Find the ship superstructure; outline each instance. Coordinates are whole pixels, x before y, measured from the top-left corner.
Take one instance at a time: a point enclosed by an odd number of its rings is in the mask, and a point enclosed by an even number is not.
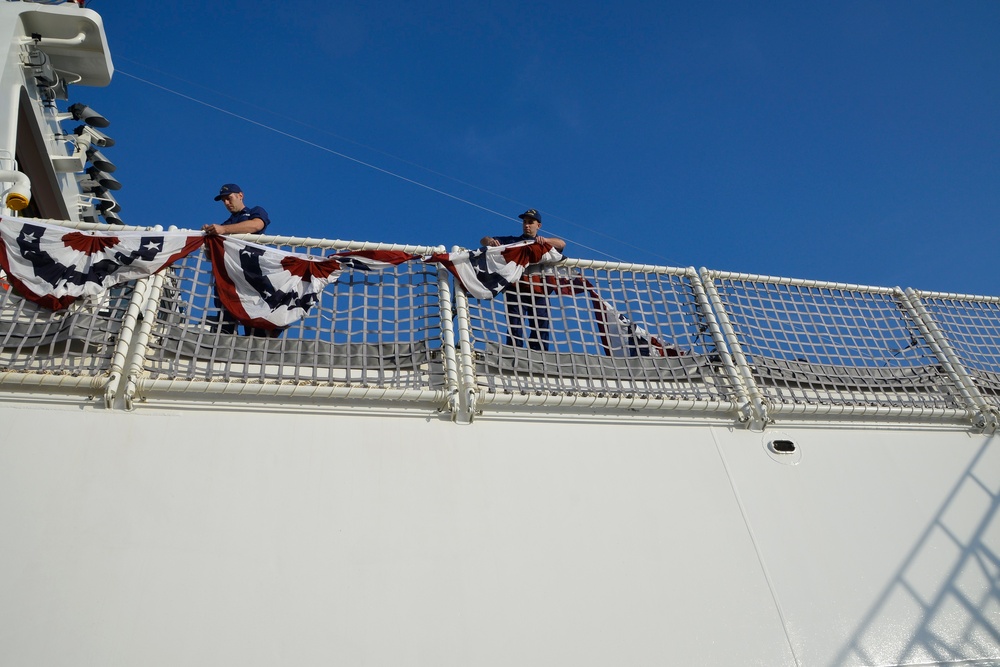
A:
[[[1000,660],[1000,454],[994,436],[1000,412],[1000,298],[749,275],[715,270],[573,260],[533,268],[521,287],[548,312],[518,326],[547,326],[547,343],[516,340],[509,295],[476,299],[440,265],[416,259],[379,272],[351,271],[326,288],[303,318],[272,338],[221,332],[214,274],[206,252],[196,251],[158,274],[121,284],[56,312],[26,300],[0,275],[0,664],[699,664],[740,665],[997,664]],[[3,218],[88,230],[121,229],[103,116],[70,97],[76,86],[110,84],[113,68],[99,15],[74,3],[2,2],[0,28],[11,46],[3,59],[0,147]],[[315,259],[346,250],[395,250],[423,258],[444,252],[435,239],[416,247],[267,236],[252,241]]]

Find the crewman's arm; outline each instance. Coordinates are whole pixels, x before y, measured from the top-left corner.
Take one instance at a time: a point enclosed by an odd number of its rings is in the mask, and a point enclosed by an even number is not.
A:
[[[545,242],[552,246],[556,250],[561,252],[567,245],[565,241],[561,239],[555,238],[550,238],[536,237],[535,241]]]
[[[259,218],[251,218],[251,219],[228,225],[211,224],[203,226],[203,231],[208,235],[252,234],[260,232],[265,228],[265,224],[263,220]]]

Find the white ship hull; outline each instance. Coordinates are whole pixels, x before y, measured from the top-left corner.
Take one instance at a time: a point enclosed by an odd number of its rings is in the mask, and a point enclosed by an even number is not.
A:
[[[801,447],[798,465],[776,463],[764,444],[774,437],[718,425],[544,416],[480,420],[463,428],[429,412],[222,409],[201,402],[131,414],[45,404],[35,397],[24,404],[6,397],[0,408],[3,438],[0,448],[0,575],[3,664],[477,664],[742,664],[787,665],[921,664],[961,657],[997,661],[996,548],[1000,459],[993,438],[921,429],[807,425],[783,431]]]

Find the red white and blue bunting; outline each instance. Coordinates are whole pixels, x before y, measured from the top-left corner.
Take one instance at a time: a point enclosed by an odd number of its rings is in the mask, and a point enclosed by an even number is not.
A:
[[[223,307],[244,325],[270,330],[284,328],[302,318],[317,300],[324,287],[336,281],[345,269],[368,271],[379,271],[419,257],[401,251],[350,251],[323,258],[313,258],[237,239],[211,236],[205,239],[207,253],[212,262],[217,292]]]
[[[122,231],[78,231],[38,221],[13,218],[0,218],[0,263],[15,291],[26,299],[53,310],[62,310],[79,298],[97,298],[114,285],[154,274],[200,247],[204,238],[201,233],[189,232]]]
[[[594,319],[602,349],[607,356],[622,357],[649,356],[653,357],[682,356],[683,352],[672,346],[666,346],[643,326],[635,322],[608,300],[602,298],[596,287],[588,279],[570,272],[560,272],[559,274],[546,276],[546,280],[551,290],[564,294],[585,295],[589,298]]]
[[[522,241],[512,244],[451,253],[435,254],[424,261],[438,263],[447,268],[463,286],[468,293],[479,299],[491,299],[502,293],[519,280],[527,267],[535,264],[554,263],[563,259],[562,254],[546,242],[530,241]]]
[[[23,297],[51,310],[62,310],[79,298],[96,298],[115,285],[153,275],[204,245],[212,264],[217,294],[224,308],[244,325],[269,330],[285,328],[304,317],[326,286],[335,282],[345,270],[380,271],[421,257],[401,251],[347,251],[321,258],[284,251],[238,239],[186,231],[79,231],[35,220],[0,217],[0,264],[11,287]],[[422,260],[446,267],[473,297],[492,300],[520,280],[529,266],[559,262],[563,256],[547,242],[524,241],[509,245],[427,256]],[[532,276],[535,291],[589,296],[603,351],[610,356],[672,356],[683,353],[663,343],[601,296],[596,288],[583,277],[564,272]]]

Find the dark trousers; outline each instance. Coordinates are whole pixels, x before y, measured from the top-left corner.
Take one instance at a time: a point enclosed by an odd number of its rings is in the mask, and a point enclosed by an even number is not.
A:
[[[534,350],[548,350],[551,330],[549,315],[545,294],[532,292],[530,287],[525,286],[522,290],[516,291],[512,289],[505,294],[509,334],[506,339],[506,345],[522,347],[527,343],[527,347]],[[524,328],[530,329],[526,339],[524,333]]]
[[[239,325],[238,320],[224,308],[218,296],[214,296],[214,305],[219,309],[220,313],[213,316],[208,316],[210,321],[214,322],[212,330],[214,331],[216,325],[221,333],[228,334],[235,334]],[[283,329],[275,329],[271,330],[243,325],[243,336],[278,338],[281,334]]]

